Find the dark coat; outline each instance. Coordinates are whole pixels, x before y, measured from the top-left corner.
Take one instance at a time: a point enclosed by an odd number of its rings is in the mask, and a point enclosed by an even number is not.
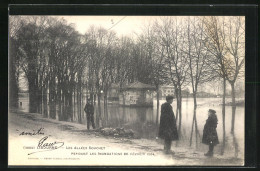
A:
[[[94,114],[94,106],[92,104],[88,103],[85,105],[84,111],[86,112],[87,116],[95,115]]]
[[[211,142],[214,145],[219,144],[218,136],[217,134],[216,127],[217,129],[218,120],[215,114],[210,115],[206,121],[206,125],[205,123],[203,131],[202,143],[209,145]]]
[[[172,106],[168,103],[167,102],[163,104],[162,103],[161,110],[160,124],[159,129],[159,134],[158,136],[163,139],[179,140],[177,139],[179,139],[177,130],[176,121],[173,110],[172,111]]]

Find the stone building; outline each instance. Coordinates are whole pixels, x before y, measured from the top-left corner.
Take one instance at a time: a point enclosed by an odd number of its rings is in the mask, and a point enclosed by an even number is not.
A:
[[[174,86],[168,85],[163,85],[159,86],[159,98],[161,99],[165,99],[166,96],[170,95],[174,95],[175,94],[174,91]]]
[[[127,106],[153,106],[153,95],[155,90],[156,90],[155,86],[150,85],[142,83],[137,81],[137,82],[132,83],[122,88],[122,92],[119,95],[119,104]]]

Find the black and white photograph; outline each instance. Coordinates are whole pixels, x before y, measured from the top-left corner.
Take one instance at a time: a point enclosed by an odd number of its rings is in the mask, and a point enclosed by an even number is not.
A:
[[[245,160],[245,34],[245,16],[208,16],[98,15],[9,15],[8,76],[8,165],[14,166],[244,166]]]

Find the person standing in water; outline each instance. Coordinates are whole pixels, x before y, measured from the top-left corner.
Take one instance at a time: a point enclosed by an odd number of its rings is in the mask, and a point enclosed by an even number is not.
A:
[[[171,105],[173,101],[174,97],[172,96],[167,96],[166,99],[166,103],[162,104],[161,109],[160,124],[159,129],[159,133],[158,137],[164,139],[164,150],[166,154],[175,154],[173,153],[175,152],[171,151],[171,147],[172,141],[178,140],[179,139],[177,129],[175,116]]]
[[[218,120],[216,115],[216,111],[212,109],[209,109],[208,114],[208,119],[206,120],[206,124],[204,126],[203,132],[202,143],[209,145],[209,151],[203,155],[208,156],[210,157],[213,156],[214,145],[215,146],[220,143],[219,142],[217,133],[216,128],[217,128]]]

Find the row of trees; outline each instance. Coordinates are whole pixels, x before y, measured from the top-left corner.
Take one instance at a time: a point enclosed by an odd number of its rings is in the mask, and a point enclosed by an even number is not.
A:
[[[225,104],[226,80],[231,85],[233,106],[235,106],[235,83],[238,78],[243,75],[244,57],[244,17],[165,17],[157,18],[149,23],[137,37],[117,36],[115,32],[101,27],[90,26],[84,35],[79,34],[72,25],[61,19],[43,16],[39,17],[27,17],[11,16],[10,21],[10,85],[14,91],[10,91],[11,105],[17,105],[18,82],[19,72],[24,72],[28,81],[30,105],[30,112],[41,112],[45,117],[49,116],[54,119],[57,112],[59,120],[76,120],[81,123],[82,109],[82,95],[84,91],[94,100],[97,96],[98,112],[97,123],[105,124],[107,113],[107,96],[108,90],[112,83],[117,83],[121,86],[138,80],[144,83],[155,85],[157,89],[157,124],[159,113],[159,86],[163,84],[173,84],[177,101],[176,116],[178,120],[178,130],[181,135],[182,111],[182,90],[190,86],[192,90],[194,102],[194,112],[192,125],[191,138],[195,127],[196,139],[198,133],[196,117],[197,102],[196,97],[198,86],[207,82],[218,80],[223,80],[223,104]],[[104,114],[101,113],[101,92],[104,92]],[[225,114],[225,105],[223,105],[223,121]]]

